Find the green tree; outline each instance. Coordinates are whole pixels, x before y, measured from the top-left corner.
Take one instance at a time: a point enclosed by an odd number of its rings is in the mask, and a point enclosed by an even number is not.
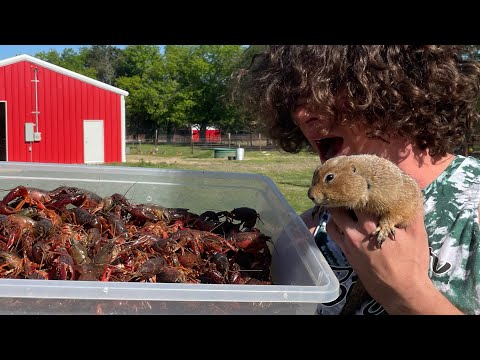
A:
[[[110,45],[93,45],[89,47],[84,59],[82,59],[88,68],[92,68],[96,70],[96,78],[98,80],[111,85],[115,85],[115,80],[117,76],[117,67],[119,62],[119,58],[122,51],[120,48]]]
[[[155,45],[128,45],[120,54],[118,60],[117,75],[120,77],[130,77],[143,74],[150,66],[162,59],[159,46]]]
[[[97,79],[97,70],[88,66],[87,61],[86,61],[89,51],[89,47],[80,47],[78,54],[74,49],[70,48],[65,48],[61,54],[53,49],[47,52],[40,52],[35,54],[35,57],[53,64],[92,78]]]
[[[228,86],[231,74],[238,65],[243,49],[241,45],[197,45],[193,46],[165,46],[165,54],[169,76],[179,83],[183,101],[188,100],[188,106],[181,109],[185,111],[181,120],[176,118],[177,122],[186,121],[189,125],[198,124],[200,128],[200,137],[204,139],[207,126],[218,126],[225,131],[234,127],[237,120],[236,111],[228,100]]]
[[[235,131],[240,129],[247,130],[252,134],[258,130],[258,125],[256,117],[252,114],[246,112],[245,108],[238,105],[235,90],[235,83],[237,72],[241,69],[245,69],[250,66],[254,57],[255,56],[265,50],[266,45],[250,45],[245,47],[244,47],[240,58],[232,74],[228,88],[229,100],[232,104],[231,107],[235,113],[236,118],[235,127],[231,130]]]
[[[192,105],[189,96],[183,90],[180,83],[171,75],[173,71],[167,64],[165,57],[160,54],[158,47],[136,45],[127,47],[123,53],[120,67],[125,75],[117,79],[118,86],[130,92],[126,102],[127,112],[127,129],[135,134],[145,133],[148,137],[152,137],[158,128],[165,128],[170,135],[173,129],[184,124],[186,120],[185,111]]]

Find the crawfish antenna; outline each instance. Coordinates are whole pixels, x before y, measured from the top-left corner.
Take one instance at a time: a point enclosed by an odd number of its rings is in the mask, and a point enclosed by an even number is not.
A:
[[[132,187],[138,183],[138,181],[135,181],[127,190],[124,194],[123,196],[126,197],[126,195],[130,190]]]

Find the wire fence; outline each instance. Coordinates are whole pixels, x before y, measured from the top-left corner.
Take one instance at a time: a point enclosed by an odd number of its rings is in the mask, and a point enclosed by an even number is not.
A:
[[[476,156],[474,157],[480,158],[480,135],[472,135],[471,134],[469,143],[467,145],[466,151],[467,155]]]
[[[126,142],[130,147],[134,148],[139,145],[144,144],[148,144],[159,145],[164,144],[184,146],[190,146],[194,149],[232,148],[242,147],[247,150],[268,151],[280,148],[272,140],[265,137],[259,133],[252,133],[250,134],[229,134],[225,135],[213,134],[207,134],[206,138],[202,139],[190,135],[174,134],[168,137],[164,134],[160,134],[155,138],[149,138],[140,135],[135,137],[131,136],[127,136]],[[468,144],[456,153],[464,155],[470,155],[480,158],[480,135],[472,135]]]
[[[249,150],[253,150],[266,151],[278,148],[278,146],[270,139],[266,138],[260,134],[255,134],[237,134],[217,135],[207,136],[203,139],[189,135],[174,134],[168,138],[167,135],[160,134],[155,138],[149,138],[138,136],[136,138],[128,137],[126,141],[129,146],[137,146],[143,144],[150,144],[159,145],[163,144],[187,146],[200,149],[223,148],[235,148],[240,147]]]

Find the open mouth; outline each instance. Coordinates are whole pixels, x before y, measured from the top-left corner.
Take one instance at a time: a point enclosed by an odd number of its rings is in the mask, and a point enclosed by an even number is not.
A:
[[[342,147],[343,143],[343,138],[339,137],[333,137],[329,138],[326,138],[316,141],[321,161],[324,162],[329,159],[333,157],[339,153]]]

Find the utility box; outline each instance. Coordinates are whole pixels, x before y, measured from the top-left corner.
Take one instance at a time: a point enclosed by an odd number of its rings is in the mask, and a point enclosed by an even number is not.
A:
[[[35,141],[34,128],[35,124],[33,123],[25,123],[25,142],[33,142]]]

